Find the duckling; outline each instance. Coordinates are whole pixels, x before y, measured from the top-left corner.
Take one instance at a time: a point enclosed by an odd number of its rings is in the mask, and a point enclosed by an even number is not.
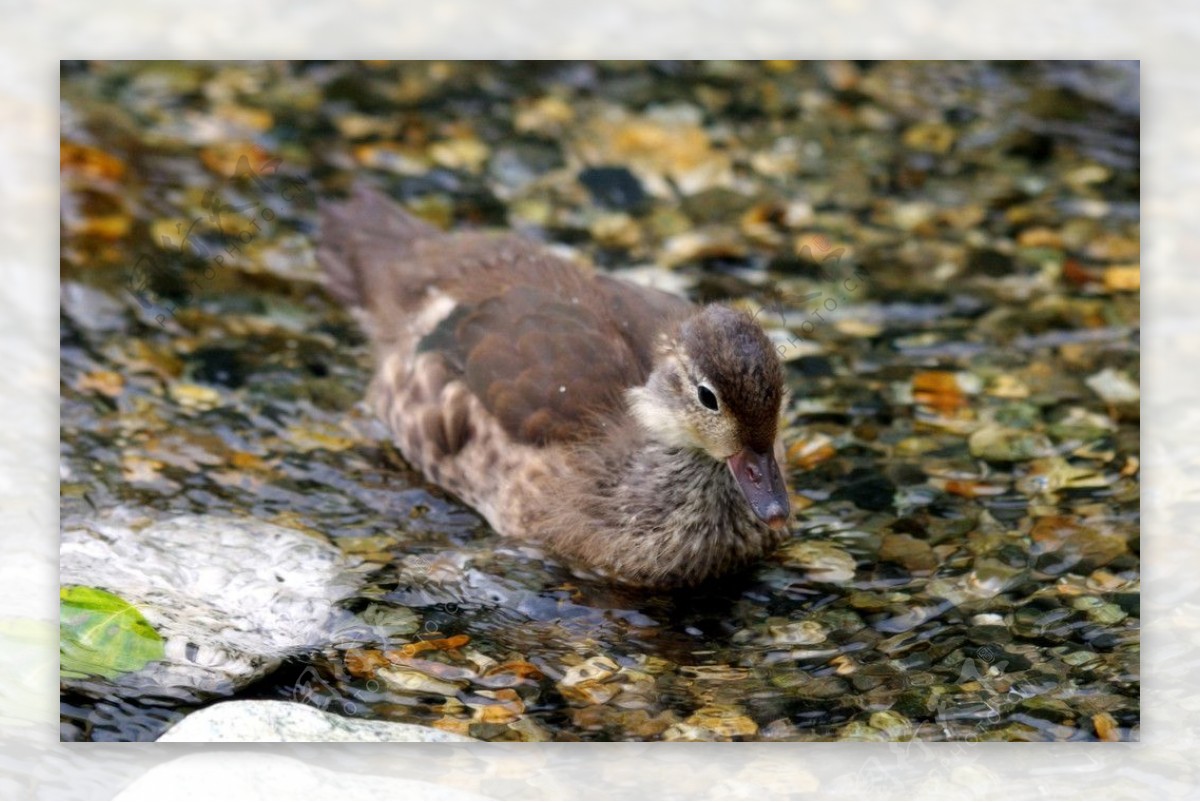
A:
[[[628,283],[559,257],[537,242],[509,233],[443,232],[409,214],[380,192],[359,187],[346,202],[322,204],[318,256],[331,294],[357,312],[373,344],[375,370],[367,400],[394,435],[399,451],[430,480],[474,507],[500,535],[538,543],[580,574],[647,588],[687,587],[751,565],[777,546],[786,533],[790,498],[780,466],[779,420],[785,395],[783,370],[775,347],[750,315],[719,304],[699,307],[677,296]]]

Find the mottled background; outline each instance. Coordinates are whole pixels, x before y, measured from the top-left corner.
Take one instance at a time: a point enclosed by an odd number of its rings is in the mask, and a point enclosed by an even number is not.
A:
[[[488,741],[611,740],[1129,741],[1139,739],[1140,587],[1139,305],[1140,267],[1138,68],[1136,62],[769,62],[69,62],[62,77],[62,581],[122,594],[138,580],[113,576],[118,557],[81,571],[74,555],[83,532],[177,515],[241,516],[310,533],[373,567],[338,609],[389,629],[369,637],[311,635],[257,685],[230,663],[234,696],[345,705],[370,718],[423,724]],[[777,342],[792,397],[783,414],[793,536],[747,574],[681,593],[628,593],[585,581],[486,529],[475,514],[412,474],[360,400],[371,368],[363,336],[322,290],[314,258],[315,202],[370,181],[440,228],[512,228],[616,275],[747,308]],[[150,740],[204,702],[179,674],[160,690],[121,690],[121,681],[64,681],[64,740]],[[210,550],[216,526],[201,524],[161,558],[152,549],[130,563],[181,578],[222,573],[222,554],[280,565],[288,549]],[[185,620],[167,636],[212,649],[221,636],[200,626],[211,597],[255,592],[228,578],[171,602]],[[285,639],[293,615],[264,628]]]

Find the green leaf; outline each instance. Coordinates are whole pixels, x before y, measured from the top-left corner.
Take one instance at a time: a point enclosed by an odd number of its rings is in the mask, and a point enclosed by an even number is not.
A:
[[[110,679],[124,673],[138,670],[150,662],[165,657],[164,641],[138,610],[120,597],[105,591],[89,587],[69,586],[60,589],[60,678],[74,678],[95,675]]]

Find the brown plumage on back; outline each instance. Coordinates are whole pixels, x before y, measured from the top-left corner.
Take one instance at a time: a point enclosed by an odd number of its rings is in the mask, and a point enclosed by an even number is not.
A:
[[[675,296],[625,283],[559,258],[532,241],[508,234],[440,233],[374,191],[358,190],[350,201],[323,206],[318,254],[333,295],[361,311],[375,348],[376,371],[370,396],[378,413],[390,424],[403,454],[429,477],[477,508],[501,534],[539,541],[577,568],[641,586],[691,584],[755,560],[776,543],[787,518],[787,495],[777,463],[777,425],[783,389],[781,365],[768,339],[747,315],[717,305],[701,309]]]

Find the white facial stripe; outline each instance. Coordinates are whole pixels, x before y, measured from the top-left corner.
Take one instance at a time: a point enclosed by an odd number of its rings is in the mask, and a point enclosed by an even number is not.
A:
[[[643,387],[636,387],[627,390],[627,399],[632,413],[641,426],[658,440],[668,445],[679,447],[697,447],[695,437],[675,412],[656,398],[651,391]]]

